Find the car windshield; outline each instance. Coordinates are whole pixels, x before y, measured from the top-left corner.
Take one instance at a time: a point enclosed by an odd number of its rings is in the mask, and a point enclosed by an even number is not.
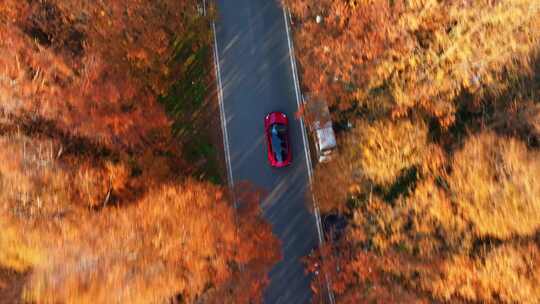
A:
[[[282,124],[277,123],[271,125],[269,129],[270,136],[271,140],[272,150],[273,150],[275,159],[279,162],[283,162],[287,157],[287,150],[288,152],[287,143],[287,130],[286,126]]]

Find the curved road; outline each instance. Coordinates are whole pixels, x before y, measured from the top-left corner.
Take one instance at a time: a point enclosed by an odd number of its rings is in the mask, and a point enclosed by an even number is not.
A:
[[[219,14],[215,28],[217,68],[225,146],[229,172],[229,183],[233,185],[245,180],[264,190],[266,194],[262,201],[263,215],[272,224],[273,232],[281,239],[283,259],[270,272],[270,283],[264,294],[264,303],[269,304],[277,303],[296,304],[309,303],[312,296],[309,286],[310,279],[306,274],[299,259],[307,254],[318,242],[316,219],[307,209],[306,191],[309,183],[309,166],[305,135],[300,121],[294,118],[298,107],[289,47],[288,32],[283,11],[275,0],[216,0]],[[271,111],[281,111],[289,115],[293,157],[293,166],[281,169],[270,168],[267,160],[263,123],[264,116]]]

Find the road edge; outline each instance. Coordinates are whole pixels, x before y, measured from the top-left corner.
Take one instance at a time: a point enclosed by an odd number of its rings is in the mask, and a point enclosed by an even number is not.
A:
[[[234,207],[237,208],[237,204],[234,189],[234,181],[232,173],[232,169],[225,111],[223,99],[223,91],[221,75],[221,70],[219,62],[219,54],[215,22],[212,22],[212,28],[214,47],[214,62],[217,86],[217,91],[223,137],[225,155],[225,159],[227,170],[227,180],[230,190]],[[291,16],[289,11],[286,7],[282,7],[289,50],[289,56],[291,64],[293,80],[298,110],[301,108],[301,93],[293,44],[290,33],[290,20]],[[304,119],[300,117],[300,123],[308,174],[309,185],[311,189],[313,178],[313,171],[309,143],[307,139],[307,134]],[[324,245],[324,240],[319,206],[312,192],[311,196],[313,204],[318,237],[319,245]],[[325,273],[325,278],[328,295],[329,300],[331,304],[335,304],[334,296],[331,287],[329,276]]]
[[[290,27],[291,21],[291,15],[289,9],[284,6],[282,6],[289,50],[289,55],[291,66],[298,110],[300,110],[302,104],[301,97],[301,91],[299,81],[293,42],[291,36],[291,31]],[[307,140],[307,133],[303,117],[299,117],[304,145],[304,151],[306,155],[306,161],[307,165],[310,190],[313,182],[313,171],[310,150],[309,143]],[[314,212],[313,213],[315,218],[317,229],[319,243],[320,247],[324,244],[324,240],[319,207],[318,203],[313,193],[311,191],[311,197],[312,199]],[[329,300],[331,304],[335,303],[334,295],[332,290],[329,276],[325,273],[325,278],[328,295]]]
[[[227,170],[227,183],[230,189],[231,194],[234,207],[237,208],[237,204],[234,192],[234,181],[232,171],[231,159],[229,146],[229,142],[226,119],[224,104],[223,99],[223,89],[221,75],[221,70],[219,62],[219,54],[217,40],[216,29],[215,22],[212,22],[212,28],[214,47],[214,62],[216,78],[217,86],[217,92],[218,100],[220,111],[220,115],[221,127],[223,135],[223,144],[225,155],[225,159]]]

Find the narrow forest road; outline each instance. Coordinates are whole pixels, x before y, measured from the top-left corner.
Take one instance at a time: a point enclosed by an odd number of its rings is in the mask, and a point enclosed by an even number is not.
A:
[[[273,231],[282,241],[283,259],[270,272],[270,283],[264,294],[264,303],[304,304],[311,302],[310,277],[306,274],[300,259],[319,243],[320,231],[315,216],[306,209],[312,202],[306,197],[311,171],[306,133],[302,122],[294,118],[297,111],[300,96],[290,51],[291,44],[286,14],[275,0],[217,0],[218,15],[215,27],[216,59],[219,95],[222,117],[229,183],[233,185],[247,181],[264,190],[265,194],[261,202],[264,216],[272,225]],[[263,123],[264,116],[271,111],[282,111],[290,117],[290,134],[292,143],[293,163],[290,167],[278,169],[271,168],[267,162]]]

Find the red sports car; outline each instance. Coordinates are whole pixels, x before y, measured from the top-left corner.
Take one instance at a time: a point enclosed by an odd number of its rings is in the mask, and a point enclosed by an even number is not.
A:
[[[291,164],[292,160],[292,156],[289,139],[288,130],[288,118],[284,113],[278,112],[273,112],[266,115],[264,123],[268,149],[268,158],[272,167],[283,167]]]

